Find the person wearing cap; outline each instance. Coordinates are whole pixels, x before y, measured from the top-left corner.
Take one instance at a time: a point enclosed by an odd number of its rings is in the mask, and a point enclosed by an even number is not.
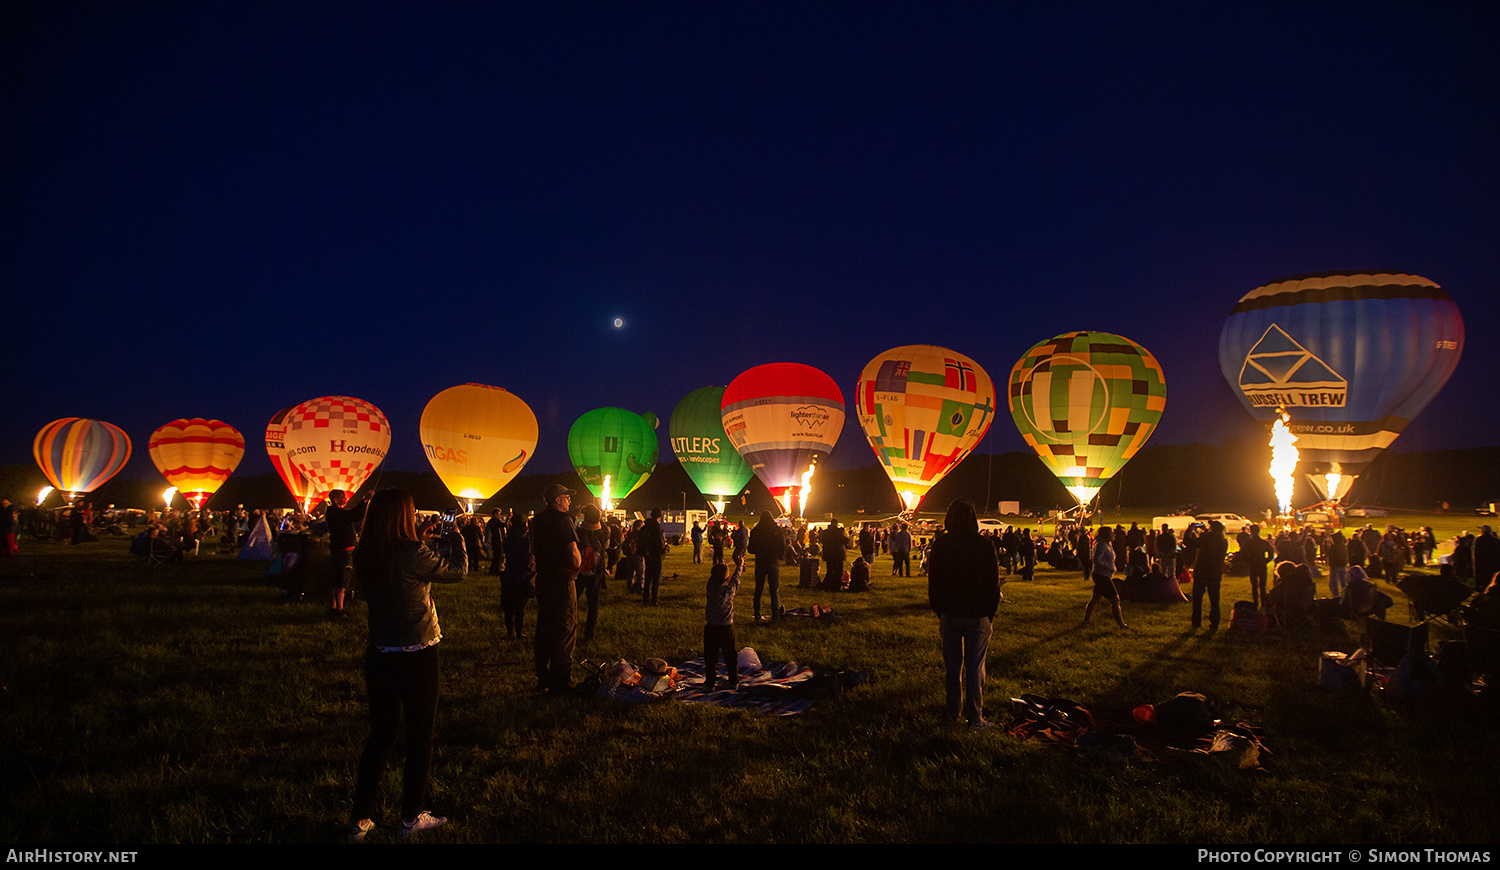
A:
[[[600,588],[599,577],[604,566],[608,537],[602,526],[602,513],[598,507],[591,504],[583,507],[581,525],[577,532],[581,563],[576,583],[576,594],[585,596],[587,611],[584,629],[584,641],[593,640],[597,620]]]
[[[532,545],[536,571],[537,621],[534,640],[535,660],[539,689],[545,693],[570,689],[572,660],[577,631],[577,605],[575,581],[582,563],[577,536],[568,512],[574,491],[557,483],[547,487],[544,493],[545,508],[535,519],[532,526]]]

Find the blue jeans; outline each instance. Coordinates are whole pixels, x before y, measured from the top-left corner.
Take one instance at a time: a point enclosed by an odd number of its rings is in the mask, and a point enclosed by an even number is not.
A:
[[[940,616],[940,631],[946,674],[945,682],[947,711],[950,718],[956,718],[961,713],[971,725],[982,720],[982,697],[987,650],[992,631],[991,619],[987,618],[965,618]]]

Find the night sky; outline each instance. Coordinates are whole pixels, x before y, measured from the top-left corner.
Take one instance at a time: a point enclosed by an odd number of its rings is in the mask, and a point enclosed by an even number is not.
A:
[[[1489,346],[1500,261],[1500,4],[1004,4],[758,3],[78,3],[42,0],[7,4],[0,21],[4,161],[0,277],[5,286],[7,394],[0,463],[29,463],[35,431],[58,416],[96,417],[122,426],[137,445],[125,476],[155,474],[144,446],[152,430],[175,417],[218,417],[241,429],[250,447],[240,473],[270,472],[261,438],[274,411],[320,394],[355,395],[383,408],[395,432],[389,467],[425,470],[416,424],[429,397],[470,380],[505,387],[532,405],[543,430],[531,472],[567,470],[566,430],[584,410],[612,404],[661,416],[662,462],[673,460],[664,424],[680,396],[764,362],[797,361],[824,369],[849,394],[864,363],[894,345],[934,342],[971,355],[999,382],[1032,343],[1076,328],[1119,332],[1152,350],[1166,371],[1168,403],[1153,444],[1260,437],[1218,371],[1218,331],[1235,300],[1254,287],[1294,273],[1373,268],[1417,273],[1443,285],[1463,311],[1469,344],[1449,384],[1395,445],[1405,450],[1494,445],[1495,361]],[[831,462],[846,468],[875,464],[852,411]],[[1028,449],[1003,414],[981,451]]]

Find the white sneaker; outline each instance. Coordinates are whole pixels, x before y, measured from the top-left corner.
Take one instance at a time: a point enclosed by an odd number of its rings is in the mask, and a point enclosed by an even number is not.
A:
[[[363,842],[369,833],[374,830],[375,825],[371,819],[363,819],[351,824],[347,833],[347,841],[351,843],[356,843]]]
[[[418,833],[434,829],[445,825],[449,820],[445,817],[436,817],[424,811],[412,821],[403,820],[397,830],[398,837],[405,838]]]

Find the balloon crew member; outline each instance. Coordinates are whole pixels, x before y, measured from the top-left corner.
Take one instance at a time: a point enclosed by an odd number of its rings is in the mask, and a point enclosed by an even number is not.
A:
[[[352,553],[357,543],[356,525],[364,520],[369,502],[368,495],[355,508],[345,508],[349,498],[343,490],[334,489],[328,493],[329,506],[326,510],[325,519],[329,533],[330,620],[341,620],[347,617],[344,608],[346,590]]]

